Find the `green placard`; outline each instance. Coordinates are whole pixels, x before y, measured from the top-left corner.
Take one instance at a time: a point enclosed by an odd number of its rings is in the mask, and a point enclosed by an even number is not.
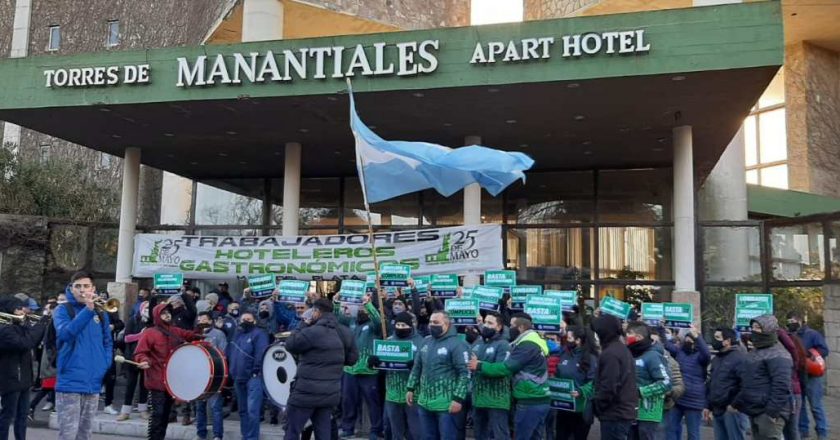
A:
[[[664,396],[651,396],[653,397],[640,398],[637,420],[642,421],[657,422],[661,422],[663,417],[664,401]]]
[[[374,293],[376,292],[376,272],[367,272],[366,275],[365,284],[365,288],[367,292]]]
[[[373,346],[373,355],[378,357],[381,363],[376,369],[389,370],[404,370],[408,369],[408,363],[412,361],[414,356],[413,342],[407,341],[383,340],[375,339]]]
[[[774,310],[773,297],[771,294],[736,294],[735,311],[735,324],[739,332],[750,332],[750,320],[758,316],[769,314],[773,314]]]
[[[693,305],[689,303],[664,303],[664,313],[663,317],[665,326],[672,328],[688,328],[692,325],[694,318],[694,314]]]
[[[366,292],[366,281],[356,280],[342,280],[340,290],[340,302],[347,303],[359,304],[363,302],[363,299]]]
[[[641,307],[642,317],[643,321],[650,326],[659,327],[664,319],[664,303],[642,303]]]
[[[411,276],[411,266],[399,264],[382,264],[380,267],[380,282],[382,286],[393,287],[404,287],[408,286],[408,280]]]
[[[499,308],[499,302],[505,291],[500,287],[478,286],[471,290],[470,298],[477,300],[479,303],[479,308],[483,310],[490,310],[497,311]]]
[[[524,309],[525,303],[529,295],[541,295],[543,292],[543,286],[537,285],[519,285],[511,287],[510,291],[511,297],[511,309],[521,310]]]
[[[183,286],[183,279],[184,277],[182,273],[173,273],[171,274],[154,274],[154,289],[160,294],[177,294]]]
[[[430,283],[431,277],[429,276],[416,276],[412,279],[414,280],[415,289],[420,297],[428,296],[429,292]]]
[[[516,285],[516,272],[511,270],[504,270],[500,271],[485,271],[484,286],[500,287],[504,288],[504,292],[510,292],[510,288]]]
[[[251,291],[251,295],[255,298],[265,297],[271,295],[276,288],[276,275],[272,274],[265,275],[254,275],[248,276],[248,284]]]
[[[563,307],[563,311],[567,312],[572,311],[573,306],[577,305],[578,296],[578,292],[574,290],[546,290],[544,295],[551,297],[558,298],[562,307]]]
[[[610,296],[605,296],[600,303],[600,308],[602,312],[615,316],[623,320],[626,320],[631,310],[631,305],[622,301],[616,299]]]
[[[531,316],[535,331],[559,332],[562,318],[562,306],[558,304],[551,305],[539,304],[534,304],[526,301],[524,312]]]
[[[476,325],[479,314],[479,301],[472,299],[448,299],[445,304],[445,309],[454,325],[458,326],[471,325]]]
[[[280,301],[298,303],[304,303],[306,300],[306,295],[310,286],[310,281],[290,280],[281,280],[279,284],[279,291],[278,300]]]
[[[544,305],[547,306],[557,306],[562,307],[559,298],[542,295],[529,295],[526,299],[526,305],[540,306]]]
[[[430,292],[433,297],[448,298],[456,297],[459,284],[458,274],[432,274],[430,280]]]
[[[552,409],[574,412],[581,412],[584,407],[584,399],[581,397],[575,398],[570,394],[576,389],[574,380],[561,378],[549,378],[548,382]]]

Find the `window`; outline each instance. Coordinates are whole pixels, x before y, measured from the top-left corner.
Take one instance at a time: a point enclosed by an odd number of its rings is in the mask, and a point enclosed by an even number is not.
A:
[[[761,97],[751,113],[744,122],[745,142],[746,179],[747,183],[784,189],[789,187],[788,176],[787,151],[784,97],[784,76],[783,71],[779,71]]]
[[[60,46],[61,39],[60,26],[56,25],[49,26],[49,39],[47,49],[49,51],[55,51],[59,50]]]
[[[108,22],[108,30],[106,43],[106,47],[114,47],[119,45],[120,36],[119,33],[119,20],[112,20]]]
[[[105,170],[110,168],[111,166],[112,160],[112,156],[106,153],[100,153],[99,156],[99,164],[98,168],[101,170]]]
[[[40,152],[39,160],[41,164],[47,163],[49,160],[51,145],[47,144],[42,144],[41,146],[40,144],[40,149],[39,154]]]

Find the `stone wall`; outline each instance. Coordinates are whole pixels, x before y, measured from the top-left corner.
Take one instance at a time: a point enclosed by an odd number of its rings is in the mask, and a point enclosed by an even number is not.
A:
[[[601,2],[601,0],[524,0],[524,20],[538,20],[565,17],[576,15],[586,8]]]
[[[823,285],[824,299],[824,324],[826,340],[830,353],[827,363],[828,370],[826,374],[827,380],[828,394],[836,397],[840,396],[840,286],[836,285]]]
[[[840,54],[809,43],[800,43],[786,47],[785,74],[786,116],[790,188],[833,197],[840,197],[840,123],[837,118],[840,113]]]
[[[307,3],[323,7],[332,10],[357,16],[362,18],[385,23],[407,30],[460,26],[468,26],[470,21],[470,0],[441,0],[430,2],[411,0],[307,0],[301,3]]]

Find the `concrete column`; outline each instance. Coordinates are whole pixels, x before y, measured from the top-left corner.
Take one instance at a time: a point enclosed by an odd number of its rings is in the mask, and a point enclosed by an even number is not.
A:
[[[693,303],[695,307],[695,324],[699,323],[700,311],[699,295],[696,291],[695,278],[695,234],[694,197],[693,152],[692,126],[680,126],[673,129],[673,167],[674,183],[673,187],[674,221],[674,242],[673,253],[675,288],[671,298],[675,302],[684,302]]]
[[[283,197],[282,236],[293,236],[298,235],[299,229],[300,187],[301,173],[301,143],[291,142],[285,144],[285,155]]]
[[[826,360],[827,370],[825,375],[827,379],[827,394],[833,396],[840,396],[840,286],[834,285],[823,285],[824,305],[824,311],[823,315],[824,321],[825,338],[829,351],[829,356]]]
[[[464,198],[463,221],[463,225],[477,225],[481,224],[481,188],[479,184],[475,183],[469,185],[464,188]],[[471,287],[479,284],[480,278],[478,274],[469,274],[464,277],[464,287]],[[465,136],[464,145],[480,145],[482,141],[480,136],[475,135]]]
[[[137,204],[140,170],[140,148],[130,147],[125,149],[123,168],[123,178],[120,215],[116,277],[116,282],[131,282],[134,242],[137,214]]]
[[[279,0],[244,0],[243,9],[242,38],[243,42],[256,41],[277,40],[283,38],[283,26],[284,12],[283,3]]]
[[[11,46],[9,56],[11,58],[19,58],[26,57],[28,53],[29,37],[31,17],[32,0],[16,0],[15,7]],[[19,148],[21,136],[21,127],[12,123],[4,122],[3,134],[1,147],[9,146],[12,152],[16,154]]]

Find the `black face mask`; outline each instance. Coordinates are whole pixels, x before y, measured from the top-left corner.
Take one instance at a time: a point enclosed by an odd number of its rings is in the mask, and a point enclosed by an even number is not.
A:
[[[395,333],[398,338],[403,339],[410,337],[412,333],[413,329],[409,328],[397,328],[396,330],[395,328]]]
[[[240,327],[241,327],[243,331],[248,332],[255,328],[255,324],[252,322],[244,321],[240,323]]]
[[[511,342],[516,340],[520,335],[520,333],[521,333],[519,329],[515,327],[511,327],[509,332],[510,340]]]
[[[430,325],[429,328],[430,333],[434,338],[438,338],[442,337],[444,333],[443,328],[443,326],[439,325]]]
[[[359,313],[356,320],[357,324],[361,325],[367,323],[370,319],[368,315],[363,313]]]
[[[751,340],[755,348],[760,349],[767,348],[773,346],[778,340],[777,334],[773,333],[755,333],[755,332],[751,334]]]
[[[470,328],[466,330],[465,335],[465,339],[468,344],[473,344],[478,337],[479,333],[476,329]]]
[[[797,322],[793,322],[795,323],[789,323],[787,324],[787,328],[789,332],[794,333],[798,331],[801,327],[801,324]]]
[[[481,331],[481,335],[485,340],[489,340],[496,336],[497,332],[498,331],[494,328],[488,327],[482,327]]]
[[[569,351],[573,351],[577,348],[577,344],[574,342],[568,342],[567,340],[566,347],[567,347]]]
[[[269,317],[269,312],[267,311],[260,311],[258,315],[260,319],[265,319]]]
[[[712,340],[711,344],[714,350],[718,351],[722,351],[723,349],[723,341],[720,341],[715,339],[713,340]]]
[[[695,346],[694,342],[689,340],[685,340],[682,345],[682,350],[688,354],[692,354],[695,350]]]

